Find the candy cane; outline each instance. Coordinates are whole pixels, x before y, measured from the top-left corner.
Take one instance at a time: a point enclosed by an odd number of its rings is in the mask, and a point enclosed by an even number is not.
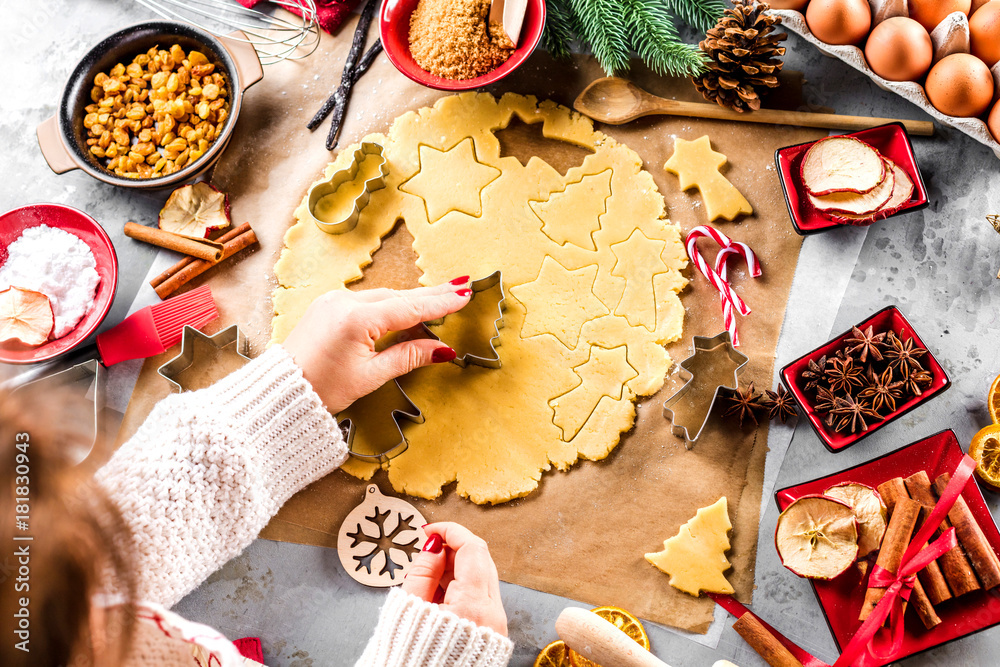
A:
[[[686,246],[689,256],[699,270],[720,293],[720,299],[725,327],[730,333],[734,346],[739,346],[739,340],[734,309],[742,315],[747,315],[752,311],[735,291],[728,281],[728,260],[733,255],[742,256],[746,262],[751,276],[755,278],[761,275],[761,267],[758,259],[747,244],[733,241],[720,231],[708,226],[699,226],[690,231],[686,240]],[[709,266],[697,249],[697,240],[705,237],[711,238],[722,247],[716,257],[714,268]]]

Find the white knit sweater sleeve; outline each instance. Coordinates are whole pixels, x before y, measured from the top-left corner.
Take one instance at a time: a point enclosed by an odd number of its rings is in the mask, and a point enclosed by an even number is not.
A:
[[[241,369],[208,388],[175,395],[160,402],[135,435],[119,449],[97,475],[97,479],[121,511],[133,532],[139,577],[138,598],[171,607],[207,577],[250,544],[285,501],[296,492],[333,471],[347,458],[347,449],[339,428],[288,353],[277,344]]]
[[[377,628],[355,667],[503,667],[507,665],[513,651],[513,643],[506,637],[488,628],[482,627],[396,588],[390,592],[381,611]]]

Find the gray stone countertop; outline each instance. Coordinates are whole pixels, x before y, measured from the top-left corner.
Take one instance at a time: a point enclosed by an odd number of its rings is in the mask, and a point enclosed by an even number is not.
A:
[[[913,139],[917,157],[930,194],[930,207],[862,229],[840,230],[810,241],[817,258],[853,246],[842,300],[811,304],[788,311],[804,320],[787,324],[782,346],[799,355],[886,305],[897,304],[914,324],[948,371],[954,384],[948,392],[874,434],[857,447],[835,455],[827,452],[805,422],[798,425],[777,474],[776,489],[850,467],[946,428],[953,428],[964,446],[988,420],[984,394],[1000,368],[1000,236],[984,221],[987,213],[1000,213],[1000,161],[985,147],[954,130],[942,127],[935,137]],[[109,324],[125,316],[156,253],[141,244],[120,242],[125,221],[154,218],[163,199],[107,186],[78,171],[56,177],[41,159],[33,128],[54,112],[65,81],[78,56],[110,32],[130,23],[154,18],[151,12],[133,3],[108,0],[53,0],[43,3],[4,2],[0,7],[4,33],[0,53],[8,66],[0,70],[0,138],[6,146],[4,177],[0,182],[0,211],[40,201],[72,205],[97,217],[119,247],[121,282]],[[215,626],[229,637],[262,636],[268,666],[352,665],[373,629],[383,593],[360,586],[347,577],[332,550],[259,540],[175,607],[186,617]],[[771,541],[778,513],[773,502],[766,499],[761,524],[754,611],[828,663],[836,657],[836,648],[809,585],[780,566]],[[841,62],[822,56],[803,41],[791,35],[786,67],[805,72],[807,102],[855,115],[927,118],[919,109],[883,90]],[[539,648],[555,638],[554,618],[571,601],[504,583],[502,590],[516,647],[513,665],[531,665]],[[764,664],[730,628],[731,617],[703,644],[663,627],[649,628],[654,651],[671,665],[708,665],[724,657],[744,667]],[[904,661],[906,665],[995,665],[1000,635],[994,628]],[[800,271],[803,280],[824,280],[828,266],[821,260]],[[810,330],[810,316],[826,324]],[[987,496],[996,516],[997,497]]]

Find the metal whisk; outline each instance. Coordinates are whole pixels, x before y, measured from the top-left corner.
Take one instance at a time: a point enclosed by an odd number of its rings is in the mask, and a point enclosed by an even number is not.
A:
[[[223,36],[235,30],[241,30],[247,37],[247,41],[253,45],[263,65],[276,63],[288,59],[301,59],[313,53],[318,46],[320,37],[315,0],[271,0],[272,3],[286,9],[294,9],[302,15],[287,19],[243,6],[234,0],[135,0],[166,19],[183,21],[216,35]]]

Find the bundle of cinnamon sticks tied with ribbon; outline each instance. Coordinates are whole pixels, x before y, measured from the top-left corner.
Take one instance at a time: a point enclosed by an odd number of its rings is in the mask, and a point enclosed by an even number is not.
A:
[[[235,227],[213,241],[191,238],[129,222],[125,225],[126,236],[168,249],[183,253],[187,256],[149,282],[161,299],[165,299],[192,280],[217,264],[245,249],[258,243],[258,239],[248,223]]]

